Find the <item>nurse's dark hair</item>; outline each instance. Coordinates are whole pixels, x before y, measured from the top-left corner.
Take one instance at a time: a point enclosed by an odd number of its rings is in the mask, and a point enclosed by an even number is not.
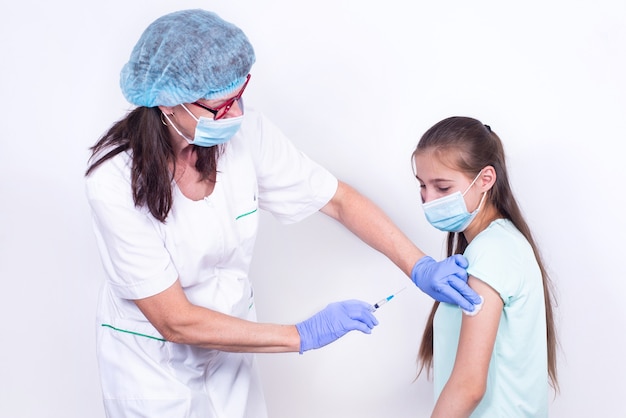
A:
[[[176,170],[176,159],[169,138],[169,131],[161,119],[161,110],[157,107],[137,107],[116,123],[90,148],[91,154],[86,176],[90,175],[93,171],[106,161],[123,152],[130,152],[132,156],[131,177],[131,185],[134,202],[137,207],[147,207],[152,215],[164,224],[172,206],[173,173],[170,169],[170,163]],[[216,169],[218,156],[221,151],[219,147],[194,147],[197,154],[196,169],[200,172],[203,179],[209,179]]]
[[[443,163],[466,174],[470,178],[474,178],[485,166],[492,166],[496,173],[496,181],[489,193],[488,198],[502,217],[510,220],[529,242],[539,265],[543,280],[544,299],[546,314],[548,366],[548,373],[552,387],[558,392],[556,357],[558,343],[555,330],[553,307],[556,306],[551,281],[537,245],[517,203],[510,186],[502,142],[496,133],[488,126],[473,118],[456,116],[442,120],[427,130],[421,138],[411,157],[413,163],[417,154],[426,150],[430,152]],[[435,302],[427,321],[418,355],[418,377],[425,368],[429,376],[433,359],[433,320],[439,302]],[[462,254],[468,245],[463,233],[447,233],[447,255]]]

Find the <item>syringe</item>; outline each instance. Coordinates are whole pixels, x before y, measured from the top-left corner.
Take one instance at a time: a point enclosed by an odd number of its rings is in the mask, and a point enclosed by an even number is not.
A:
[[[383,305],[385,304],[406,288],[406,286],[404,287],[393,294],[387,297],[382,299],[374,304],[372,307],[371,311],[374,312]]]

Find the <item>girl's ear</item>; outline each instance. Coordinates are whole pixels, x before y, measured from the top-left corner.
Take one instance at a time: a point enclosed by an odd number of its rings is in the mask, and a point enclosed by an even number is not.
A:
[[[492,188],[495,183],[496,179],[496,172],[494,166],[487,166],[482,169],[480,177],[478,182],[482,192],[488,191]]]

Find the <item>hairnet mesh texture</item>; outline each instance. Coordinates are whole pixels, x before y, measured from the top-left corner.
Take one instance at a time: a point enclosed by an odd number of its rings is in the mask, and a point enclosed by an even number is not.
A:
[[[199,9],[174,12],[161,17],[148,26],[133,49],[130,58],[121,71],[120,85],[125,98],[134,105],[151,107],[160,105],[169,106],[193,102],[199,99],[213,99],[226,96],[242,85],[255,60],[254,50],[245,34],[236,26],[222,19],[214,13]]]

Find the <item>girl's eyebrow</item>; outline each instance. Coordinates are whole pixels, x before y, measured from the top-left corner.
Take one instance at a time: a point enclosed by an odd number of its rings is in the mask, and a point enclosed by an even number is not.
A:
[[[440,178],[437,178],[430,180],[429,183],[434,184],[445,183],[449,182],[453,182],[453,180],[452,179]],[[415,174],[416,179],[421,182],[424,183],[426,183],[416,175]]]
[[[434,187],[450,187],[454,181],[450,179],[440,178],[431,179],[428,183],[429,184]],[[417,179],[421,186],[426,186],[427,182],[425,182],[416,175],[415,176],[416,180]]]

